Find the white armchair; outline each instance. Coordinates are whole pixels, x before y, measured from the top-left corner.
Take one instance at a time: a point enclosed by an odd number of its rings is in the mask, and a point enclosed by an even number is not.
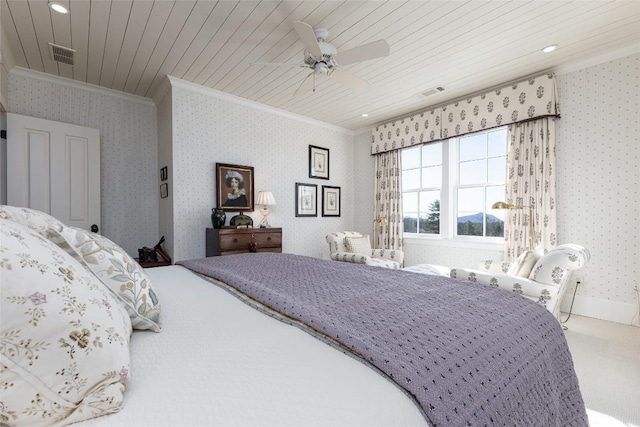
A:
[[[335,261],[348,262],[395,269],[399,269],[403,266],[404,254],[401,250],[376,249],[372,249],[370,243],[369,236],[363,236],[361,233],[349,231],[329,233],[325,238],[330,247],[330,258]]]
[[[556,246],[540,257],[533,252],[526,252],[514,263],[493,262],[489,261],[485,262],[476,270],[461,268],[455,268],[451,270],[450,277],[480,283],[514,292],[543,305],[558,318],[560,310],[560,305],[573,271],[581,269],[590,259],[590,252],[580,245],[570,244]]]

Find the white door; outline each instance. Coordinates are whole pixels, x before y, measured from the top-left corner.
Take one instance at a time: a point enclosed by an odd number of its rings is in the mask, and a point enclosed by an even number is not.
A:
[[[9,113],[7,113],[7,205],[27,207],[49,213],[64,223],[88,230],[101,226],[100,187],[100,130]]]

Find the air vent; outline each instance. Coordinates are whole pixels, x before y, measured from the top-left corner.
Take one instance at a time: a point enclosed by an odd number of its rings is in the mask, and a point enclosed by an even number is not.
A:
[[[72,49],[54,44],[52,43],[48,43],[49,49],[49,55],[52,60],[70,65],[74,65],[74,55],[76,51]]]
[[[427,91],[417,94],[416,96],[420,98],[425,98],[444,91],[444,87],[439,86],[439,87],[432,88],[427,90]]]

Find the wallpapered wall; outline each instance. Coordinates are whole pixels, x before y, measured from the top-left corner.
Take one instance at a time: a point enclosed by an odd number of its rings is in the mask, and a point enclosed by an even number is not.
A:
[[[10,111],[19,114],[100,129],[101,139],[101,176],[102,234],[116,242],[132,255],[137,255],[137,247],[154,245],[158,238],[158,187],[156,121],[156,108],[150,100],[122,95],[110,91],[94,89],[87,85],[81,86],[69,81],[47,77],[43,74],[14,68],[10,74],[9,95]]]
[[[215,163],[226,163],[254,167],[255,191],[266,190],[273,192],[277,205],[271,207],[269,221],[272,226],[283,228],[283,252],[320,257],[326,245],[323,237],[331,231],[352,229],[354,214],[354,165],[353,132],[260,107],[256,104],[238,100],[213,90],[172,79],[173,147],[173,162],[174,260],[205,257],[205,228],[211,227],[211,210],[215,205]],[[318,217],[295,217],[295,182],[318,184]],[[309,178],[308,164],[309,144],[330,149],[330,181]],[[321,213],[321,185],[341,186],[341,217],[322,218]],[[256,226],[262,217],[257,211],[250,213]],[[233,213],[227,214],[227,224]]]
[[[591,261],[580,274],[582,285],[578,288],[574,311],[591,313],[595,315],[616,315],[612,320],[629,323],[638,308],[634,286],[640,287],[640,175],[639,113],[640,109],[640,55],[636,54],[559,76],[559,87],[562,119],[558,121],[558,181],[557,185],[559,241],[580,243],[589,249],[592,255]]]
[[[255,166],[256,190],[266,189],[274,192],[278,205],[272,207],[271,223],[284,229],[284,251],[319,257],[325,250],[324,235],[330,231],[352,229],[368,234],[371,230],[373,198],[373,159],[368,153],[370,141],[367,131],[354,136],[348,131],[283,114],[199,90],[176,88],[174,94],[174,160],[175,186],[176,260],[204,256],[204,228],[210,226],[210,211],[215,202],[214,171],[216,162]],[[637,304],[634,287],[638,286],[640,242],[640,195],[638,125],[640,55],[633,55],[558,76],[562,116],[558,128],[558,241],[584,244],[592,253],[591,263],[578,275],[583,283],[578,289],[574,313],[629,323],[636,313]],[[158,233],[158,175],[155,107],[148,101],[97,90],[89,90],[35,73],[13,70],[9,77],[9,104],[12,112],[101,129],[103,232],[134,255],[138,247],[155,243]],[[342,218],[298,218],[294,216],[294,182],[342,186]],[[426,245],[406,240],[406,265],[429,262],[435,264],[472,266],[484,258],[501,258],[501,251]],[[307,169],[309,143],[331,149],[331,181],[309,179]],[[256,222],[262,217],[256,212],[251,214]],[[567,310],[570,301],[568,297],[562,307]]]
[[[559,243],[578,243],[589,249],[592,255],[590,262],[576,277],[581,280],[573,309],[573,313],[625,323],[640,324],[637,314],[638,303],[634,287],[639,286],[640,266],[640,176],[639,172],[640,155],[638,110],[640,112],[640,55],[632,55],[558,76],[561,108],[561,117],[557,127],[558,145],[557,151],[558,169],[557,198]],[[433,263],[448,266],[475,266],[483,259],[502,259],[502,251],[439,245],[438,243],[405,238],[405,264]],[[562,305],[563,310],[568,311],[574,288],[573,283]],[[368,202],[362,201],[363,206],[374,202],[371,195]]]

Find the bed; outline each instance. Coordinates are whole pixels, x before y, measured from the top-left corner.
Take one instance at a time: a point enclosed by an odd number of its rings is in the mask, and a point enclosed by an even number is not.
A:
[[[13,425],[61,425],[77,422],[83,426],[350,426],[535,425],[582,426],[588,424],[573,365],[560,325],[544,307],[507,292],[440,276],[322,260],[289,254],[243,254],[186,261],[180,265],[142,270],[121,248],[102,236],[66,226],[41,213],[0,207],[0,240],[2,256],[2,370],[2,423]]]
[[[146,269],[162,302],[163,328],[161,333],[134,331],[131,342],[131,383],[125,394],[124,407],[119,413],[97,418],[78,424],[82,426],[211,426],[428,426],[416,405],[391,383],[351,357],[347,357],[301,330],[258,312],[219,286],[180,266]]]

